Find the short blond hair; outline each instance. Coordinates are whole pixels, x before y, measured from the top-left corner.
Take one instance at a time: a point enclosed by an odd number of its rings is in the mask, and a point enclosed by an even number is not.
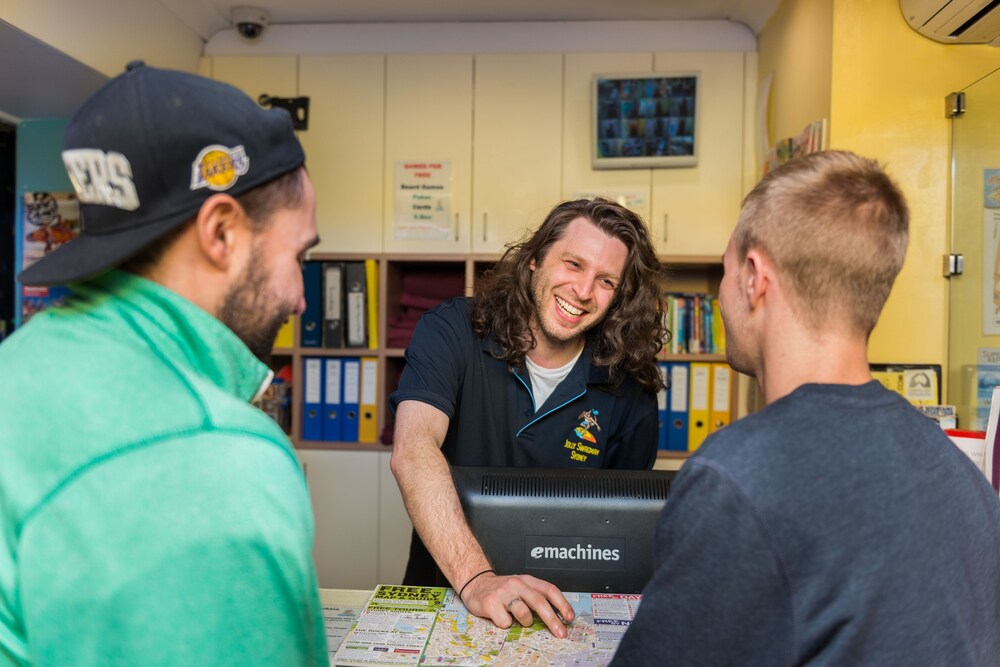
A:
[[[901,191],[876,162],[846,151],[824,151],[790,161],[767,174],[746,197],[733,235],[734,247],[741,262],[751,248],[765,252],[791,287],[792,304],[808,326],[816,330],[840,324],[866,336],[872,332],[904,260],[908,241],[908,209]]]

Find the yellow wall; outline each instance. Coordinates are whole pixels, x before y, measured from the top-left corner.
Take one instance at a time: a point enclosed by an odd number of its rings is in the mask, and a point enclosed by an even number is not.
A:
[[[830,116],[832,41],[832,0],[786,0],[779,7],[758,36],[758,69],[761,81],[772,73],[770,101],[766,120],[770,145],[781,139],[798,135],[807,124]]]
[[[833,16],[833,64],[831,104],[831,146],[845,148],[879,159],[903,189],[911,208],[911,241],[906,263],[869,344],[872,361],[943,363],[947,362],[948,281],[942,275],[942,255],[948,250],[948,181],[950,169],[950,121],[944,115],[944,96],[969,84],[1000,64],[1000,53],[995,48],[979,45],[944,45],[924,37],[909,28],[896,2],[872,2],[868,0],[835,0]]]
[[[830,147],[850,150],[879,160],[902,187],[911,207],[911,240],[906,262],[870,342],[870,358],[875,362],[947,363],[948,281],[941,276],[942,256],[948,249],[948,182],[950,167],[950,122],[944,115],[944,96],[960,89],[1000,65],[1000,50],[982,45],[943,45],[921,36],[907,25],[895,0],[785,0],[759,37],[760,78],[773,68],[775,75],[770,114],[777,138],[798,132],[819,110],[822,94],[810,87],[809,76],[821,83],[827,74],[821,53],[811,45],[826,40],[830,45],[829,97]],[[829,21],[830,37],[823,36]]]
[[[150,65],[196,73],[203,46],[201,38],[155,0],[76,0],[72,2],[44,0],[3,0],[0,4],[0,19],[106,75],[114,76],[122,72],[126,63],[135,59],[143,59]]]

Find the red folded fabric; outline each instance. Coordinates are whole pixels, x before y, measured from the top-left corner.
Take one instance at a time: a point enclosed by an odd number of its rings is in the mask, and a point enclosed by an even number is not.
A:
[[[400,304],[404,306],[418,308],[425,310],[429,310],[446,299],[433,296],[424,296],[416,293],[410,292],[404,290],[400,295],[399,300]]]
[[[422,308],[406,307],[392,319],[392,323],[401,322],[411,322],[415,323],[428,311]]]
[[[387,335],[391,336],[396,333],[411,333],[415,330],[417,323],[408,321],[393,322],[388,328]]]
[[[418,296],[434,298],[439,302],[448,298],[464,295],[465,289],[465,274],[417,271],[404,273],[402,283],[402,292]]]

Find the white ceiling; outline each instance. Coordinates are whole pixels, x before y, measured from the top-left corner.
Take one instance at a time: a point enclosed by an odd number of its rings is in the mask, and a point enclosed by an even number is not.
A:
[[[729,20],[745,24],[756,34],[762,29],[782,0],[260,0],[256,2],[188,0],[156,0],[207,42],[218,31],[230,28],[229,13],[232,6],[249,5],[270,12],[271,24],[360,23],[566,21],[689,20]]]

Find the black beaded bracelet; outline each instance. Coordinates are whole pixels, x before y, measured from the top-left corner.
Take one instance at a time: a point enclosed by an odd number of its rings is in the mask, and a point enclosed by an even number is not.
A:
[[[461,601],[462,595],[469,584],[477,578],[484,574],[489,573],[497,574],[494,569],[486,569],[476,574],[469,579],[463,586],[459,592],[459,597]]]

